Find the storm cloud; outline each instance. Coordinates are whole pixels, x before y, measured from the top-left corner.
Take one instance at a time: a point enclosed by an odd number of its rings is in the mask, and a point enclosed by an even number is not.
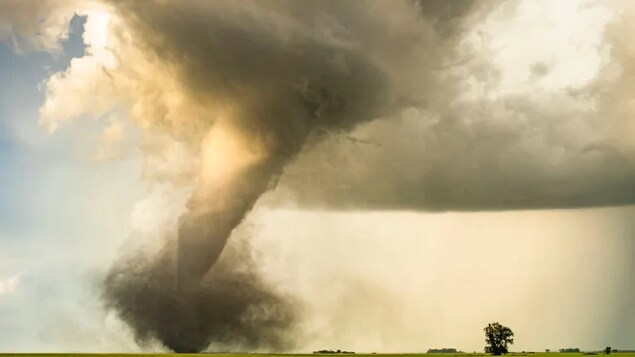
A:
[[[612,8],[601,2],[583,4],[567,3],[553,12],[563,17],[545,25],[525,13],[541,5],[512,2],[493,11],[465,37],[457,53],[457,61],[444,70],[447,81],[427,105],[415,105],[376,121],[358,127],[353,133],[336,134],[303,154],[288,169],[273,200],[317,208],[439,210],[486,210],[567,208],[632,204],[635,200],[635,152],[633,142],[632,72],[633,50],[624,37],[629,31],[632,13],[630,6]]]
[[[497,210],[622,205],[635,203],[635,153],[632,97],[633,47],[627,39],[633,14],[630,4],[619,2],[562,2],[552,8],[540,2],[508,2],[504,3],[428,1],[175,1],[79,1],[73,11],[87,18],[83,35],[86,50],[82,57],[73,59],[65,71],[53,74],[45,83],[46,99],[40,110],[40,123],[52,132],[81,117],[111,118],[118,115],[133,121],[141,135],[139,146],[144,159],[143,180],[187,188],[189,197],[170,234],[161,231],[154,254],[132,250],[114,264],[104,283],[104,301],[130,326],[141,344],[157,339],[175,351],[200,351],[212,346],[244,346],[251,349],[286,350],[294,344],[281,331],[292,328],[297,316],[294,304],[261,279],[247,257],[224,249],[229,239],[256,204],[337,210]],[[41,29],[10,24],[24,23],[19,16],[9,21],[9,37],[28,36],[56,27],[36,20]],[[54,40],[65,37],[65,31],[55,31]],[[48,41],[43,48],[55,48],[56,41]],[[70,19],[67,8],[59,6],[60,12]]]

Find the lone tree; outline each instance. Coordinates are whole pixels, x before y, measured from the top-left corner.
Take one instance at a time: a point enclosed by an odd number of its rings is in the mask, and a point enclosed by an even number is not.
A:
[[[604,349],[604,353],[608,355],[609,354],[611,354],[612,349],[610,349],[612,348],[608,346]]]
[[[486,341],[485,352],[490,353],[494,355],[499,355],[508,353],[508,345],[513,344],[514,340],[513,337],[514,335],[511,329],[502,325],[497,322],[488,324],[484,329],[486,338],[485,341]]]

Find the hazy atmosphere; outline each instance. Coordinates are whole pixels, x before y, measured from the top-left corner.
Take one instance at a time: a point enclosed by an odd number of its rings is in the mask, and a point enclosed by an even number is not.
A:
[[[33,0],[0,0],[0,352],[184,352],[217,351],[309,352],[320,349],[341,349],[362,352],[425,352],[428,348],[453,347],[468,352],[483,351],[483,327],[493,320],[514,328],[514,351],[541,351],[566,347],[635,349],[635,70],[635,3],[626,0],[494,1],[394,0],[373,1]]]

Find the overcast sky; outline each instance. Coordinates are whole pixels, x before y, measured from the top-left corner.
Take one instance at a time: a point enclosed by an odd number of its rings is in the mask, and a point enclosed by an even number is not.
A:
[[[0,0],[0,351],[163,351],[159,340],[137,346],[134,327],[103,306],[102,280],[117,259],[141,251],[151,256],[166,236],[183,234],[178,217],[219,208],[242,219],[229,240],[230,248],[245,238],[258,275],[269,289],[291,297],[299,311],[296,323],[287,330],[296,352],[327,348],[379,352],[414,352],[443,347],[482,352],[484,325],[495,320],[512,328],[517,338],[512,350],[635,348],[635,196],[634,45],[629,40],[635,10],[628,2],[584,1],[483,3],[401,2],[211,2],[197,1],[147,2]],[[213,208],[191,202],[217,202]]]

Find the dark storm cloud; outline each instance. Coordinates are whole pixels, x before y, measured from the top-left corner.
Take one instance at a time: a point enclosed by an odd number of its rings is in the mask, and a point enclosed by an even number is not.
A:
[[[456,1],[434,0],[415,0],[423,17],[429,20],[433,26],[442,36],[446,37],[454,35],[459,31],[464,28],[463,24],[464,18],[467,15],[477,7],[482,6],[489,6],[481,2],[473,1]]]
[[[517,66],[516,72],[529,72],[527,81],[499,94],[496,89],[503,81],[500,67],[487,57],[486,49],[466,45],[455,53],[457,58],[447,66],[447,82],[435,88],[439,94],[430,94],[426,102],[359,127],[349,135],[334,134],[311,150],[306,151],[288,167],[276,193],[269,198],[278,205],[290,201],[305,207],[340,209],[479,210],[534,209],[627,205],[635,203],[635,147],[631,138],[635,133],[632,103],[634,90],[631,80],[634,54],[624,37],[632,26],[626,16],[609,23],[602,38],[611,60],[601,63],[598,73],[582,85],[551,89],[545,84],[563,75],[563,67],[558,73],[544,62],[534,62],[527,69]],[[472,96],[463,84],[474,82],[483,92],[474,99],[460,99]],[[477,33],[479,37],[478,47],[490,40]],[[537,51],[528,46],[525,50],[528,57]],[[491,38],[498,41],[503,34],[493,33]],[[584,41],[583,34],[576,34],[577,41]],[[515,9],[503,9],[512,17]],[[569,49],[553,49],[556,55]]]
[[[462,109],[454,116],[443,116],[438,122],[430,124],[413,117],[398,118],[374,123],[354,135],[376,145],[353,142],[344,137],[336,136],[300,157],[288,170],[282,180],[277,199],[289,198],[303,206],[349,209],[476,210],[489,210],[626,205],[635,203],[635,167],[633,155],[608,138],[590,136],[580,142],[576,126],[604,119],[595,113],[576,113],[577,117],[563,117],[556,113],[540,110],[522,97],[488,106]],[[529,123],[513,123],[513,119],[528,116],[539,118]],[[497,118],[489,115],[504,112],[504,117]]]

